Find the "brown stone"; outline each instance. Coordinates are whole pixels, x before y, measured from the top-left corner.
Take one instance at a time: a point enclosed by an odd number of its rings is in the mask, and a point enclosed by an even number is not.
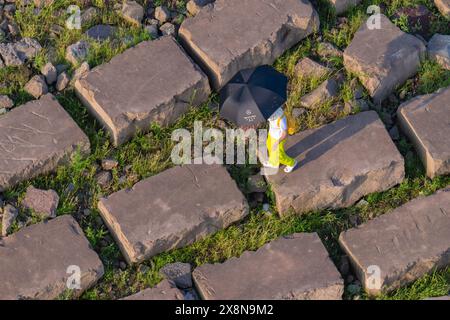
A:
[[[395,88],[401,85],[409,78],[415,75],[419,68],[421,59],[425,56],[426,49],[421,40],[409,34],[403,32],[396,26],[384,15],[379,15],[380,19],[380,29],[375,28],[369,29],[370,23],[363,22],[361,27],[356,33],[352,41],[344,52],[344,65],[347,71],[356,74],[359,79],[373,98],[375,103],[379,103],[390,95]],[[378,18],[375,16],[368,19]]]
[[[357,5],[362,1],[360,0],[329,0],[332,6],[334,7],[336,14],[338,14],[338,15],[343,13],[352,7]]]
[[[159,253],[188,245],[205,236],[227,227],[231,224],[245,217],[248,213],[248,206],[244,197],[224,167],[219,165],[187,165],[174,167],[159,174],[141,181],[129,190],[122,190],[100,200],[99,209],[103,218],[119,245],[123,254],[129,263],[142,261]]]
[[[426,169],[427,175],[431,178],[437,175],[441,175],[450,173],[450,106],[450,87],[439,90],[435,93],[416,97],[400,105],[397,111],[397,117],[402,130],[413,143]]]
[[[404,161],[375,111],[369,111],[350,116],[319,128],[304,131],[292,136],[288,137],[285,147],[287,154],[297,159],[300,166],[292,172],[287,174],[281,169],[275,174],[268,173],[266,177],[275,195],[278,210],[281,215],[286,214],[291,209],[299,213],[328,208],[340,208],[350,206],[367,194],[386,190],[401,182],[404,177]]]
[[[168,280],[163,280],[155,287],[146,289],[135,294],[124,298],[121,300],[184,300],[183,293],[178,289],[170,284]]]
[[[317,234],[298,233],[293,235],[280,238],[265,245],[254,252],[246,251],[238,258],[232,258],[221,264],[206,264],[194,269],[193,278],[200,295],[205,300],[333,300],[341,299],[344,290],[343,281]]]
[[[320,64],[314,61],[307,57],[305,57],[298,62],[295,67],[295,71],[297,75],[303,78],[314,79],[319,79],[325,76],[330,73],[331,73],[331,69]]]
[[[262,6],[261,0],[216,0],[213,4],[206,6],[194,17],[186,19],[180,27],[179,35],[185,48],[206,71],[210,78],[213,87],[218,90],[225,84],[240,70],[266,64],[271,64],[285,51],[320,27],[318,15],[310,3],[306,0],[266,0]]]
[[[359,279],[368,293],[374,295],[394,289],[409,283],[436,269],[443,268],[450,265],[450,189],[446,189],[427,197],[419,197],[392,211],[378,217],[373,220],[341,234],[339,240],[340,245],[348,255]]]
[[[152,122],[167,125],[175,121],[193,105],[198,105],[208,98],[210,91],[207,77],[189,58],[172,37],[162,37],[156,40],[143,42],[119,55],[113,58],[110,62],[97,67],[75,82],[75,87],[77,94],[83,102],[90,110],[109,131],[114,145],[118,145],[126,141],[135,135],[137,131],[148,131]]]
[[[75,220],[70,216],[66,215],[52,220],[27,227],[8,237],[0,239],[0,259],[1,263],[0,282],[0,300],[39,299],[44,300],[57,298],[65,292],[77,296],[97,282],[104,272],[104,268],[98,256],[91,248],[81,229]],[[75,279],[73,266],[77,266],[81,272],[80,276],[80,289],[69,289],[66,283],[72,284],[69,280]]]
[[[434,0],[434,2],[436,6],[439,10],[443,16],[450,18],[450,0]]]
[[[72,155],[78,150],[83,154],[89,153],[90,147],[88,138],[56,100],[52,95],[48,94],[36,100],[15,108],[0,118],[0,190],[4,190],[18,183],[55,170],[57,166],[67,163]]]

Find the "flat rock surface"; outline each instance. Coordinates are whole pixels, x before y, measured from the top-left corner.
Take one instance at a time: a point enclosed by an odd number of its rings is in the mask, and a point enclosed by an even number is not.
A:
[[[162,280],[156,287],[143,290],[133,295],[124,298],[121,300],[184,300],[183,293],[178,289],[170,284],[168,280]]]
[[[408,137],[413,143],[427,171],[427,175],[431,178],[437,175],[450,174],[450,87],[442,89],[435,93],[416,97],[400,105],[397,111],[398,120],[402,129]]]
[[[148,130],[152,121],[166,126],[173,122],[192,105],[197,105],[205,101],[208,97],[210,90],[207,77],[191,60],[172,37],[163,37],[156,40],[143,42],[115,57],[108,63],[96,67],[76,82],[75,87],[77,94],[83,102],[90,110],[105,126],[109,130],[113,144],[118,145],[128,140],[139,130],[144,131]]]
[[[184,46],[209,74],[213,88],[218,89],[226,83],[240,70],[266,64],[270,64],[285,51],[313,32],[319,25],[318,15],[310,3],[306,0],[249,0],[245,1],[237,0],[217,0],[212,4],[202,9],[195,17],[186,19],[178,32]]]
[[[350,258],[360,280],[368,293],[375,294],[397,288],[417,279],[435,268],[441,268],[450,265],[450,189],[446,189],[427,197],[417,198],[394,210],[378,217],[373,220],[341,234],[339,240],[340,244]],[[380,272],[379,280],[375,282],[377,273],[373,273],[371,266],[376,266]]]
[[[422,41],[412,35],[403,32],[396,26],[384,15],[380,15],[380,28],[369,29],[368,23],[364,22],[354,36],[353,40],[344,52],[344,65],[347,70],[357,75],[361,82],[366,88],[376,103],[379,103],[387,97],[396,87],[402,84],[409,78],[416,74],[422,57],[424,57],[426,49]]]
[[[94,284],[103,275],[104,269],[102,263],[96,253],[91,249],[88,241],[76,221],[71,216],[65,215],[44,223],[40,223],[27,227],[8,237],[0,239],[0,299],[10,300],[21,299],[54,299],[64,293],[68,292],[77,296]],[[79,290],[68,289],[67,282],[73,279],[74,271],[71,266],[79,267],[81,279]]]
[[[265,245],[254,252],[246,251],[238,258],[232,258],[221,264],[205,264],[195,269],[193,273],[194,282],[202,298],[208,300],[258,300],[262,299],[311,300],[337,300],[342,298],[344,288],[341,276],[330,259],[326,250],[317,234],[298,233],[293,235],[280,238]]]
[[[172,168],[138,183],[131,190],[123,190],[113,194],[107,198],[100,200],[99,207],[101,214],[118,243],[124,255],[128,262],[137,262],[168,250],[185,246],[207,235],[224,228],[246,216],[248,212],[248,206],[244,197],[224,167],[219,165],[187,165]]]
[[[265,177],[271,185],[274,192],[279,213],[282,215],[292,208],[298,213],[327,208],[338,208],[350,206],[362,197],[371,193],[386,190],[401,182],[404,177],[404,161],[375,111],[369,111],[350,116],[319,128],[304,131],[292,136],[288,137],[285,147],[287,154],[299,160],[299,167],[287,175],[281,168],[276,174],[269,174]]]
[[[38,99],[15,108],[0,118],[0,191],[10,187],[24,180],[55,170],[57,166],[66,162],[78,147],[82,153],[89,153],[90,146],[88,138],[56,100],[52,95],[46,95]]]

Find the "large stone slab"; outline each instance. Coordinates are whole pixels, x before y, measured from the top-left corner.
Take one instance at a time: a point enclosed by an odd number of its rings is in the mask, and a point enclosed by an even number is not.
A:
[[[181,26],[179,33],[183,45],[208,74],[214,88],[219,89],[225,84],[240,70],[266,64],[270,64],[285,51],[319,28],[319,20],[318,15],[308,0],[246,0],[218,0],[212,4],[205,7],[194,17],[185,20]]]
[[[402,84],[409,78],[416,74],[421,60],[425,55],[426,49],[422,41],[415,37],[403,32],[396,26],[384,15],[379,15],[380,21],[380,28],[369,29],[370,23],[364,22],[354,36],[353,40],[344,52],[344,65],[347,70],[357,75],[361,82],[366,88],[372,97],[375,103],[379,103],[387,97],[396,87]]]
[[[362,1],[360,0],[329,0],[332,6],[335,10],[336,14],[338,14],[338,15],[343,13],[352,7],[357,5]]]
[[[168,280],[162,280],[158,285],[153,288],[149,288],[141,291],[133,295],[124,298],[121,300],[184,300],[184,297],[182,291],[171,285]]]
[[[342,298],[343,290],[343,281],[338,271],[330,259],[326,250],[317,234],[298,233],[290,236],[280,238],[263,246],[255,252],[246,251],[238,258],[232,258],[221,264],[209,264],[203,265],[194,270],[193,276],[197,290],[203,299],[214,300],[269,300],[273,299],[280,300],[337,300]]]
[[[289,137],[285,145],[286,153],[299,161],[299,167],[287,175],[282,169],[275,174],[269,174],[265,177],[272,186],[280,216],[292,209],[298,213],[327,208],[335,208],[348,207],[364,196],[371,193],[386,190],[401,182],[404,177],[404,160],[396,148],[378,115],[373,110],[345,118],[317,129],[307,130]]]
[[[339,242],[350,258],[353,266],[366,291],[370,294],[375,295],[397,288],[411,282],[436,268],[440,268],[450,265],[450,188],[427,197],[417,198],[391,212],[378,217],[371,221],[340,234]]]
[[[163,37],[157,40],[143,42],[115,57],[108,63],[98,66],[74,83],[77,94],[83,102],[108,130],[114,145],[118,145],[126,141],[135,135],[137,131],[148,131],[152,122],[162,125],[168,125],[172,123],[187,111],[189,107],[199,105],[207,99],[210,92],[208,80],[205,74],[190,59],[172,37]]]
[[[51,94],[43,96],[40,100],[35,100],[15,108],[6,114],[0,117],[0,191],[10,187],[24,180],[33,178],[40,174],[44,174],[56,169],[58,165],[65,164],[78,149],[82,154],[89,153],[90,147],[89,140],[68,114]]]
[[[427,175],[431,178],[436,176],[450,173],[450,87],[439,90],[435,93],[416,97],[400,105],[397,111],[398,120],[402,129],[414,145],[426,169]]]
[[[185,246],[207,235],[222,229],[239,220],[248,214],[248,206],[244,197],[224,167],[219,165],[187,165],[172,168],[138,183],[130,190],[123,190],[113,194],[107,198],[99,200],[99,208],[102,216],[118,243],[126,259],[130,263],[141,261],[164,251]]]
[[[91,249],[88,241],[76,221],[71,216],[65,215],[44,223],[39,223],[23,229],[8,237],[0,239],[0,300],[33,299],[54,299],[64,293],[70,293],[77,296],[97,282],[104,272],[103,265],[96,253]],[[76,271],[80,271],[80,289],[69,289],[67,284],[75,284],[77,277]]]

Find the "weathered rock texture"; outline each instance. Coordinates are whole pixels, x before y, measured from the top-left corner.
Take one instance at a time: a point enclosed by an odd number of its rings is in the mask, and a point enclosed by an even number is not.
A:
[[[327,252],[320,239],[316,233],[309,234],[303,233],[280,238],[267,244],[255,252],[246,251],[238,258],[232,258],[221,264],[209,264],[203,265],[194,270],[193,277],[197,289],[203,299],[212,300],[257,300],[262,299],[311,300],[336,300],[342,298],[343,290],[343,281],[339,273],[329,257]]]
[[[450,70],[450,35],[435,34],[430,40],[428,44],[428,57],[436,61],[441,65],[448,70]]]
[[[335,8],[336,14],[340,14],[345,12],[346,11],[351,7],[357,5],[362,1],[360,0],[330,0],[331,5]]]
[[[318,79],[323,77],[331,73],[331,69],[320,64],[314,61],[307,57],[306,57],[304,58],[303,58],[296,64],[295,69],[295,73],[299,76],[303,78],[309,79],[313,78],[314,79]]]
[[[371,193],[386,190],[401,182],[404,177],[404,160],[396,148],[378,115],[373,110],[345,118],[319,128],[305,131],[289,137],[285,145],[286,153],[299,161],[299,167],[289,174],[280,169],[277,174],[265,176],[274,192],[279,213],[283,215],[292,208],[298,213],[327,208],[337,208],[350,206],[362,197]]]
[[[420,277],[436,268],[441,268],[450,265],[450,188],[430,196],[415,199],[389,213],[380,216],[356,228],[348,230],[340,235],[339,242],[350,258],[359,279],[368,293],[374,295],[400,287]],[[377,267],[380,272],[378,278]]]
[[[129,263],[141,261],[162,252],[187,245],[209,234],[224,228],[246,216],[248,212],[248,206],[244,197],[224,167],[217,165],[186,165],[172,168],[138,183],[130,190],[123,190],[113,194],[107,198],[99,200],[99,208],[102,216],[118,243],[125,257]]]
[[[420,60],[425,56],[426,49],[422,41],[415,37],[403,32],[397,27],[384,15],[379,15],[381,24],[379,29],[375,28],[370,30],[367,23],[365,21],[356,33],[353,40],[344,52],[344,66],[348,71],[356,74],[374,100],[375,103],[379,103],[387,97],[396,87],[402,84],[416,73],[420,64]]]
[[[442,89],[435,93],[416,97],[411,100],[404,103],[398,108],[397,113],[398,120],[402,129],[408,137],[413,143],[427,171],[427,175],[431,178],[435,176],[450,173],[450,86]]]
[[[138,131],[148,131],[152,122],[167,125],[173,122],[192,105],[197,105],[205,101],[208,97],[210,90],[207,77],[190,59],[172,37],[163,37],[156,40],[143,42],[115,57],[110,62],[95,68],[76,82],[75,87],[77,94],[83,102],[90,110],[105,126],[109,130],[113,144],[118,145],[128,140]]]
[[[80,227],[72,217],[67,215],[51,220],[46,223],[39,223],[23,229],[12,235],[0,240],[0,259],[1,263],[0,282],[0,299],[10,300],[21,299],[54,299],[64,293],[69,293],[77,296],[94,284],[103,275],[104,269],[102,263],[97,255],[91,248]],[[81,273],[80,289],[68,289],[67,283],[74,279],[74,269],[70,266],[78,266]]]
[[[285,51],[320,27],[318,15],[310,3],[306,0],[268,0],[261,2],[261,0],[217,0],[212,4],[202,9],[195,17],[186,19],[179,30],[179,35],[185,47],[207,72],[214,88],[219,89],[233,77],[239,70],[266,64],[270,64]]]
[[[15,108],[0,118],[0,191],[27,179],[55,170],[58,165],[66,163],[78,149],[83,153],[89,153],[90,147],[88,138],[77,126],[72,119],[52,95],[44,95],[40,100],[36,100]]]
[[[163,281],[159,283],[156,287],[146,289],[135,294],[124,298],[121,300],[184,300],[183,293],[178,289],[170,284],[167,280],[163,280]]]

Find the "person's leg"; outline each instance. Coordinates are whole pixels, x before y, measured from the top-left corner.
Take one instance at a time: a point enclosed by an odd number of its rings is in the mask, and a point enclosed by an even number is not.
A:
[[[291,167],[296,163],[295,159],[292,158],[287,155],[284,149],[284,147],[285,141],[282,141],[279,145],[278,149],[279,157],[279,163],[280,163],[286,166]]]
[[[273,146],[275,142],[275,141],[272,137],[271,139],[270,134],[267,139],[267,146],[269,158],[268,162],[270,166],[277,167],[278,167],[280,163],[279,148],[278,148],[275,150],[273,150]]]

